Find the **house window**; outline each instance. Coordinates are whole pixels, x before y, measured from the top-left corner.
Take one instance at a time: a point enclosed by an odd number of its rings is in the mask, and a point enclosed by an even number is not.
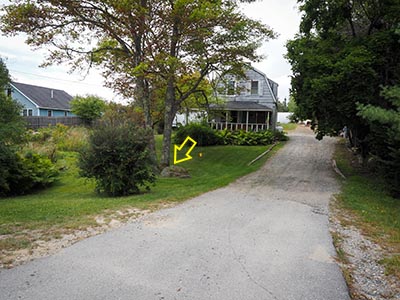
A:
[[[235,95],[235,81],[231,80],[229,80],[228,83],[227,91],[227,95]]]
[[[64,116],[67,117],[68,116],[68,112],[66,111],[64,111]]]
[[[33,110],[32,109],[28,109],[28,116],[33,116]]]
[[[11,97],[12,92],[10,87],[9,89],[8,87],[7,92],[7,96],[10,97]]]
[[[251,81],[251,95],[258,95],[259,83],[258,81]]]
[[[53,113],[51,110],[48,110],[48,117],[52,117]]]
[[[28,113],[27,109],[23,109],[22,114],[25,118],[28,114]]]

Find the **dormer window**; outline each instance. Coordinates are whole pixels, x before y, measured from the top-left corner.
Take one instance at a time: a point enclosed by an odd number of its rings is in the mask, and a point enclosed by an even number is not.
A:
[[[258,95],[259,93],[259,82],[257,81],[251,81],[251,95]]]

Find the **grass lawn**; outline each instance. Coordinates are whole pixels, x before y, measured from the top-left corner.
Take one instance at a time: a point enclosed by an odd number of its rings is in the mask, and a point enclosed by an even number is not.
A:
[[[133,207],[141,209],[155,209],[167,203],[179,202],[216,188],[224,186],[242,176],[256,170],[275,152],[283,145],[280,144],[270,153],[252,165],[246,166],[250,161],[266,150],[269,146],[230,146],[196,147],[192,153],[193,159],[179,165],[189,170],[192,178],[187,179],[165,178],[158,178],[155,186],[148,192],[132,196],[112,198],[99,195],[94,192],[94,182],[80,178],[76,164],[77,155],[73,152],[63,152],[58,162],[61,166],[65,166],[66,170],[62,172],[60,179],[54,186],[31,195],[0,199],[0,250],[10,250],[29,247],[33,239],[27,237],[27,231],[40,231],[46,237],[53,237],[70,230],[96,225],[95,216],[117,210],[122,210]],[[161,136],[156,136],[156,142],[158,149],[161,142]],[[198,157],[201,151],[202,157]]]
[[[284,131],[288,131],[295,130],[297,128],[297,124],[295,123],[283,123],[279,125],[282,126]]]
[[[340,206],[349,211],[355,216],[354,221],[357,227],[361,229],[364,234],[382,246],[387,250],[388,256],[381,262],[385,265],[387,273],[396,275],[400,280],[400,199],[395,199],[388,194],[384,184],[379,178],[365,172],[359,167],[355,156],[346,149],[343,142],[337,146],[335,157],[339,168],[347,178],[343,183],[342,192],[338,197]]]

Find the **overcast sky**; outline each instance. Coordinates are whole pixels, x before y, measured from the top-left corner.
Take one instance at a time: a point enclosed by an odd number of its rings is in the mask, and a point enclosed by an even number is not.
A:
[[[103,81],[99,71],[92,70],[84,80],[82,74],[69,74],[67,66],[55,66],[44,68],[37,67],[44,61],[46,50],[44,49],[34,51],[24,43],[24,36],[8,37],[0,36],[0,56],[4,59],[7,66],[14,81],[65,90],[67,92],[72,95],[96,94],[108,100],[118,100],[111,90],[103,87]],[[280,100],[288,98],[290,85],[290,79],[291,71],[290,66],[283,57],[286,52],[285,45],[287,40],[292,39],[298,31],[300,16],[295,0],[258,0],[257,2],[243,5],[243,10],[248,16],[261,21],[265,24],[269,25],[273,30],[279,34],[278,38],[265,43],[259,51],[266,56],[266,59],[259,63],[255,63],[254,66],[279,84],[279,96]],[[0,0],[0,6],[8,3],[8,0]]]

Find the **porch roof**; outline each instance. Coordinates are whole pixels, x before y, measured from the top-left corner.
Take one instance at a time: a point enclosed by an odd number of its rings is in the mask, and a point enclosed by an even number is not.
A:
[[[211,104],[210,107],[211,110],[215,110],[234,111],[272,111],[272,108],[269,107],[258,103],[257,102],[245,101],[226,101],[225,103],[221,104]]]

